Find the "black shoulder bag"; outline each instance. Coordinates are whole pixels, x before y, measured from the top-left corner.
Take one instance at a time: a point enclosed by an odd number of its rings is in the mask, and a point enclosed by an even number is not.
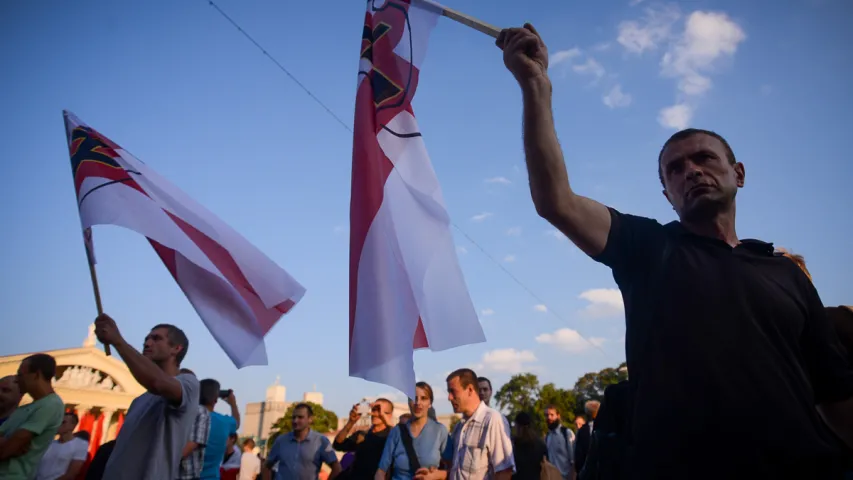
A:
[[[417,455],[413,446],[413,440],[410,432],[406,425],[401,425],[400,430],[401,442],[402,442],[409,460],[410,470],[413,473],[421,468]]]

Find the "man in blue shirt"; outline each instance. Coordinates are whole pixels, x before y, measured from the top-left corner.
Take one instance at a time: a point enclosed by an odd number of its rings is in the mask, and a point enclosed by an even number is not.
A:
[[[230,434],[236,433],[239,426],[240,418],[239,411],[233,391],[229,390],[226,396],[220,396],[220,383],[213,379],[205,379],[200,382],[200,404],[210,412],[210,431],[205,449],[201,480],[220,480],[220,469],[225,453],[227,441]],[[213,411],[216,401],[221,398],[226,401],[231,409],[231,416],[223,415]]]
[[[271,470],[278,463],[278,469],[274,480],[317,480],[322,463],[328,464],[332,470],[327,480],[333,480],[340,474],[341,470],[340,464],[328,438],[310,428],[313,422],[313,409],[309,404],[301,403],[294,408],[292,415],[292,431],[277,438],[270,451],[263,470],[263,479],[268,480],[272,479]]]

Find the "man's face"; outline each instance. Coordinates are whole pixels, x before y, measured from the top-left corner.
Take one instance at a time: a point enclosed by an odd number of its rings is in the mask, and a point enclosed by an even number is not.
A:
[[[66,414],[63,418],[63,420],[57,432],[60,435],[62,435],[73,432],[73,431],[77,424],[77,422],[74,416]]]
[[[466,388],[462,387],[459,377],[455,377],[447,382],[448,395],[448,399],[452,406],[455,413],[463,413],[464,410],[471,408],[474,401],[479,402],[479,396],[472,386],[474,385],[470,385]]]
[[[479,381],[478,384],[478,391],[479,397],[483,402],[488,403],[492,395],[492,389],[490,383],[487,381]]]
[[[392,423],[393,407],[386,402],[382,401],[383,402],[376,402],[372,404],[370,410],[371,424],[375,426],[384,425],[389,425]]]
[[[176,356],[180,347],[171,345],[168,338],[168,329],[164,328],[152,329],[145,339],[143,349],[143,355],[158,364],[166,361],[172,356]]]
[[[17,383],[21,393],[22,394],[28,393],[32,391],[38,379],[38,374],[30,370],[29,365],[29,360],[23,360],[19,366],[17,377]]]
[[[310,427],[313,421],[313,417],[309,415],[307,409],[303,408],[298,408],[294,410],[292,417],[292,428],[294,432],[301,432]]]
[[[18,405],[20,402],[22,395],[18,385],[18,381],[17,377],[13,375],[10,375],[0,379],[0,411],[4,411]]]
[[[697,133],[668,145],[662,154],[660,167],[665,187],[664,194],[675,210],[681,220],[693,221],[713,218],[721,211],[729,208],[733,203],[738,189],[744,186],[745,170],[742,163],[731,164],[727,155],[725,146],[716,138],[705,134]]]
[[[411,419],[411,414],[401,414],[397,423],[401,425],[406,423],[407,422]]]
[[[554,409],[546,409],[545,414],[545,418],[548,425],[554,425],[560,421],[560,416],[558,412]]]
[[[581,417],[576,417],[575,422],[576,428],[579,430],[585,424],[585,420]]]

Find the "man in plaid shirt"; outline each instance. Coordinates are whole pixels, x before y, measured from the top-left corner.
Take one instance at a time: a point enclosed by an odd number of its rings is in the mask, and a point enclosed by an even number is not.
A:
[[[189,440],[183,448],[182,457],[180,464],[179,480],[199,480],[203,465],[204,452],[208,437],[210,428],[210,415],[208,410],[202,405],[198,405],[195,419]]]
[[[510,480],[515,470],[512,444],[508,425],[501,413],[487,406],[480,399],[478,392],[478,377],[471,369],[460,369],[451,373],[447,378],[448,399],[452,405],[455,413],[461,413],[464,418],[455,426],[442,458],[444,466],[449,465],[449,471],[432,468],[428,470],[424,468],[415,473],[415,479],[420,480],[446,479],[451,480]]]

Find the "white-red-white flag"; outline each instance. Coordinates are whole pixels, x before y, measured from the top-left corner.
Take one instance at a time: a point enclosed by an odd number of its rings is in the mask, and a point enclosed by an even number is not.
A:
[[[263,338],[273,325],[298,302],[306,290],[285,271],[229,226],[128,152],[66,111],[64,117],[79,212],[85,238],[91,239],[90,227],[94,225],[115,225],[124,227],[146,236],[211,333],[237,367],[268,364]]]
[[[415,388],[413,349],[426,348],[436,351],[486,341],[459,265],[444,200],[411,107],[430,33],[442,12],[434,4],[417,0],[368,0],[364,25],[355,112],[350,225],[350,375],[391,386],[414,398]]]

